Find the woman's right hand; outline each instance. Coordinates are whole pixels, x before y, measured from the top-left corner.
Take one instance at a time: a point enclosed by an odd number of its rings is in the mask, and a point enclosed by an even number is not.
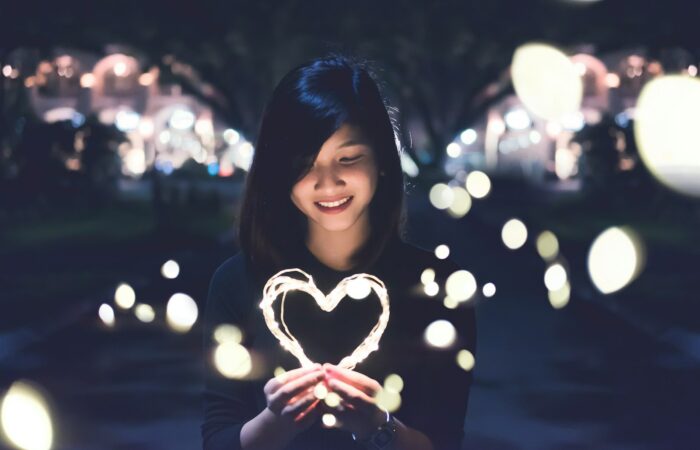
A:
[[[284,426],[295,431],[301,431],[309,427],[319,415],[321,409],[316,407],[319,401],[314,394],[314,387],[320,382],[324,381],[324,371],[320,363],[310,367],[294,369],[271,379],[265,384],[264,389],[267,403],[267,407]]]

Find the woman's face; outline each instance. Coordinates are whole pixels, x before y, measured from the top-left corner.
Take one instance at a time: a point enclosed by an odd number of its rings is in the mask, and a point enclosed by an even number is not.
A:
[[[317,227],[327,231],[344,231],[354,226],[361,219],[369,221],[369,205],[376,190],[378,171],[373,150],[359,128],[345,123],[324,142],[310,171],[292,187],[291,198],[296,207],[306,215],[309,220],[310,231]]]

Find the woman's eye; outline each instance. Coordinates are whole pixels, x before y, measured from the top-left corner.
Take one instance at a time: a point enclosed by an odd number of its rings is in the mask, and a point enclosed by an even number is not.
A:
[[[350,158],[341,158],[340,162],[353,162],[358,160],[363,156],[361,155],[356,157]]]

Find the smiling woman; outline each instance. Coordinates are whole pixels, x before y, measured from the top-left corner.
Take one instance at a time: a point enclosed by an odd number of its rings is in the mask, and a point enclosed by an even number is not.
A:
[[[475,313],[470,305],[448,310],[421,290],[421,273],[431,267],[436,285],[444,285],[450,274],[460,271],[456,264],[403,241],[404,207],[404,183],[393,125],[376,83],[365,66],[343,57],[327,57],[295,68],[281,80],[264,112],[254,158],[248,177],[239,225],[240,251],[221,265],[212,277],[205,313],[204,335],[205,373],[203,440],[204,449],[393,449],[398,450],[459,449],[472,379],[471,367],[457,364],[458,353],[474,355],[476,342]],[[243,336],[238,354],[246,356],[246,371],[217,371],[213,356],[222,354],[215,330],[223,324],[239,326]],[[280,301],[266,294],[273,275],[294,272],[310,275],[296,292],[285,292]],[[378,292],[361,285],[349,286],[349,280],[367,276],[383,287]],[[434,327],[436,322],[451,332],[448,340]],[[434,336],[427,344],[423,338],[427,330]],[[352,358],[360,348],[362,357]],[[238,368],[235,360],[226,364]]]

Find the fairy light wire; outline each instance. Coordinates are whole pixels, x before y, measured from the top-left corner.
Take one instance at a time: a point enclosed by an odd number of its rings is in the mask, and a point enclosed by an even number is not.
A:
[[[287,293],[291,291],[302,291],[312,296],[320,308],[326,312],[331,312],[348,293],[349,288],[358,280],[366,281],[377,296],[382,307],[382,311],[377,322],[364,340],[350,355],[345,357],[337,365],[349,369],[353,369],[371,353],[377,350],[379,342],[387,326],[390,312],[388,293],[383,282],[376,276],[364,273],[355,274],[342,280],[328,295],[324,295],[315,284],[312,276],[300,269],[294,268],[283,270],[272,276],[266,283],[263,289],[263,297],[260,304],[266,324],[272,333],[280,342],[283,348],[293,354],[300,362],[302,367],[307,367],[314,364],[306,355],[301,345],[289,330],[284,319],[284,307]],[[275,316],[273,304],[282,294],[280,317],[281,327]],[[304,280],[285,275],[295,272],[304,276]]]

